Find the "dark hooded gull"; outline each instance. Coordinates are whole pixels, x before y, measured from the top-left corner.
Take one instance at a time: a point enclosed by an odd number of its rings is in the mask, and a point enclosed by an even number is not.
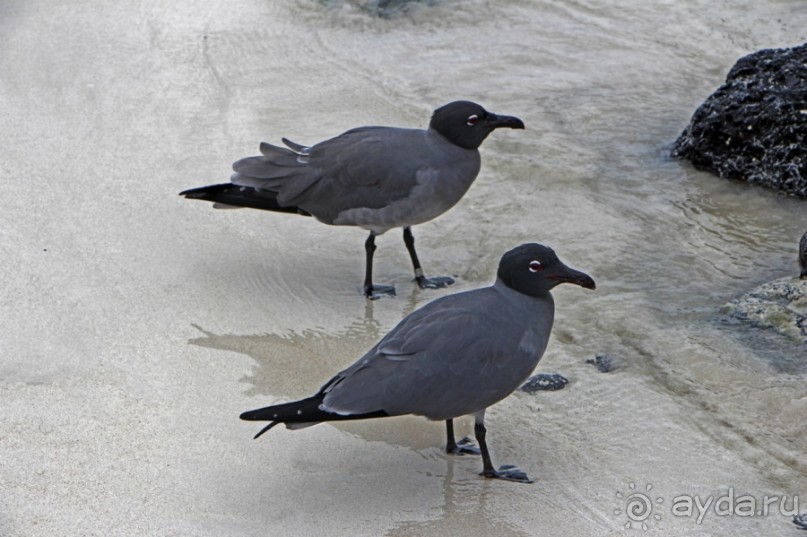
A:
[[[468,190],[480,170],[479,146],[492,131],[502,127],[524,129],[524,123],[516,117],[497,115],[470,101],[455,101],[435,110],[427,130],[373,126],[356,128],[311,147],[304,146],[283,138],[284,148],[262,143],[260,147],[261,156],[245,158],[234,163],[231,182],[192,189],[179,193],[187,198],[211,201],[219,208],[251,208],[312,216],[325,224],[358,226],[371,232],[365,243],[366,257],[364,292],[368,299],[395,292],[394,287],[372,284],[372,267],[376,236],[396,227],[402,227],[404,240],[414,268],[415,278],[421,288],[438,288],[454,283],[450,277],[425,277],[415,250],[411,226],[429,221],[454,206]]]
[[[474,431],[483,459],[483,476],[530,482],[525,473],[513,466],[503,466],[497,471],[492,464],[486,443],[485,410],[511,393],[529,377],[545,351],[553,324],[554,304],[550,291],[560,283],[571,283],[593,290],[596,284],[591,277],[564,265],[551,248],[538,244],[525,244],[505,253],[500,262],[496,281],[492,286],[445,296],[427,304],[406,317],[359,360],[333,377],[313,397],[242,413],[241,419],[270,422],[255,438],[281,422],[291,429],[299,429],[327,421],[352,420],[414,414],[433,420],[446,420],[448,437],[447,451],[457,451],[451,419],[465,415],[475,415]]]

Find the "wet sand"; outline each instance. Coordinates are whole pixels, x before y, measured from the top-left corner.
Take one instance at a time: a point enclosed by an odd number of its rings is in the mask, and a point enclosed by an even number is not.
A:
[[[628,535],[625,497],[638,490],[660,500],[647,524],[663,535],[788,535],[796,533],[786,516],[705,516],[701,522],[670,514],[672,499],[680,495],[723,496],[733,487],[738,495],[807,495],[803,418],[807,405],[802,375],[777,376],[757,392],[754,379],[771,377],[771,369],[727,333],[685,324],[676,305],[655,306],[643,289],[655,267],[625,275],[622,267],[643,262],[628,243],[643,228],[606,202],[613,193],[597,186],[599,147],[570,144],[574,130],[550,104],[564,102],[562,68],[550,75],[554,99],[543,109],[532,73],[504,76],[522,54],[517,37],[499,44],[506,63],[480,80],[470,60],[431,79],[410,62],[413,50],[390,48],[389,61],[402,66],[379,74],[361,62],[380,63],[397,35],[384,23],[344,9],[322,16],[319,2],[174,5],[139,2],[123,6],[12,1],[0,7],[0,96],[5,144],[0,174],[4,188],[0,240],[3,274],[0,356],[0,536],[101,535]],[[415,418],[320,426],[296,432],[277,429],[253,442],[256,425],[236,419],[243,410],[308,394],[363,352],[415,307],[440,295],[491,283],[501,252],[526,240],[547,240],[569,264],[592,274],[601,286],[596,295],[577,289],[558,289],[556,330],[539,372],[561,372],[571,383],[562,391],[514,395],[488,411],[488,431],[495,464],[518,463],[536,482],[531,485],[491,482],[479,477],[479,459],[443,455],[443,425]],[[227,179],[231,162],[284,135],[307,144],[361,124],[425,125],[432,107],[457,97],[477,98],[492,110],[524,117],[528,131],[495,133],[483,148],[483,170],[467,197],[452,212],[414,230],[427,273],[456,275],[458,283],[448,291],[420,291],[414,287],[399,231],[378,240],[376,278],[398,287],[398,298],[369,303],[361,297],[364,231],[323,226],[307,219],[245,211],[220,211],[176,196],[182,189]],[[693,171],[662,160],[654,173],[683,187],[682,202],[659,209],[675,220],[698,204]],[[417,14],[403,20],[427,46],[439,31],[461,35],[488,8],[474,4],[453,22],[435,23],[417,35]],[[764,276],[752,261],[729,272],[718,306]],[[759,44],[749,37],[747,43],[726,45],[713,79],[695,82],[703,97],[743,48]],[[801,224],[782,224],[763,264],[785,267],[787,236]],[[570,112],[595,139],[606,138],[593,105]],[[625,367],[603,375],[584,360],[615,349]],[[670,139],[697,103],[677,96],[668,134]],[[798,220],[799,206],[762,193],[760,205],[771,209]],[[708,290],[713,272],[694,252],[689,278]],[[485,32],[516,23],[523,6],[511,5]],[[426,46],[422,61],[439,63],[442,47]],[[776,37],[796,36],[803,25],[782,23]],[[628,182],[632,193],[652,204],[655,196]],[[705,238],[695,229],[683,238],[691,248]],[[649,150],[625,144],[627,161]],[[564,19],[562,11],[547,8],[548,20]],[[629,127],[615,138],[642,138]],[[570,37],[556,42],[558,49],[573,47]],[[612,323],[627,308],[638,312]]]

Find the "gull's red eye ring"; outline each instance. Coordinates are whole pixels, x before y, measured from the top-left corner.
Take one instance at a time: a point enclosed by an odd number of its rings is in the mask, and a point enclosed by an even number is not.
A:
[[[469,126],[474,126],[478,124],[479,123],[479,119],[478,115],[474,114],[468,117],[466,123]]]
[[[530,272],[534,273],[539,271],[544,268],[540,261],[534,260],[530,262],[529,267]]]

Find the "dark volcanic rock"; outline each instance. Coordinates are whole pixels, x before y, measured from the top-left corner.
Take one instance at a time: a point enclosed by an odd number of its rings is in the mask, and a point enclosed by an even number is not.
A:
[[[528,380],[520,389],[527,393],[533,394],[539,391],[553,391],[563,389],[569,381],[566,378],[559,374],[536,374],[528,379]]]
[[[610,372],[614,370],[618,367],[614,359],[610,356],[606,354],[600,354],[595,356],[595,358],[586,360],[587,364],[595,365],[600,372],[605,373]]]
[[[713,93],[696,111],[689,125],[677,140],[673,150],[673,156],[689,159],[697,169],[709,171],[722,177],[743,180],[762,185],[807,199],[807,44],[787,49],[765,49],[741,58],[730,71],[724,84]]]
[[[431,6],[435,4],[437,0],[348,0],[348,2],[363,11],[381,18],[391,19],[408,12],[414,7],[425,6]],[[333,0],[322,0],[327,4],[339,4]]]

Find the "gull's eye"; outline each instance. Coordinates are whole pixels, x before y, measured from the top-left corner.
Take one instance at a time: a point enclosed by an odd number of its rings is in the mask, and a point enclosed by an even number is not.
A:
[[[540,271],[543,267],[543,266],[540,261],[534,260],[530,262],[529,267],[530,272],[534,273]]]
[[[478,124],[479,122],[479,116],[475,114],[468,116],[466,123],[469,126],[474,126]]]

